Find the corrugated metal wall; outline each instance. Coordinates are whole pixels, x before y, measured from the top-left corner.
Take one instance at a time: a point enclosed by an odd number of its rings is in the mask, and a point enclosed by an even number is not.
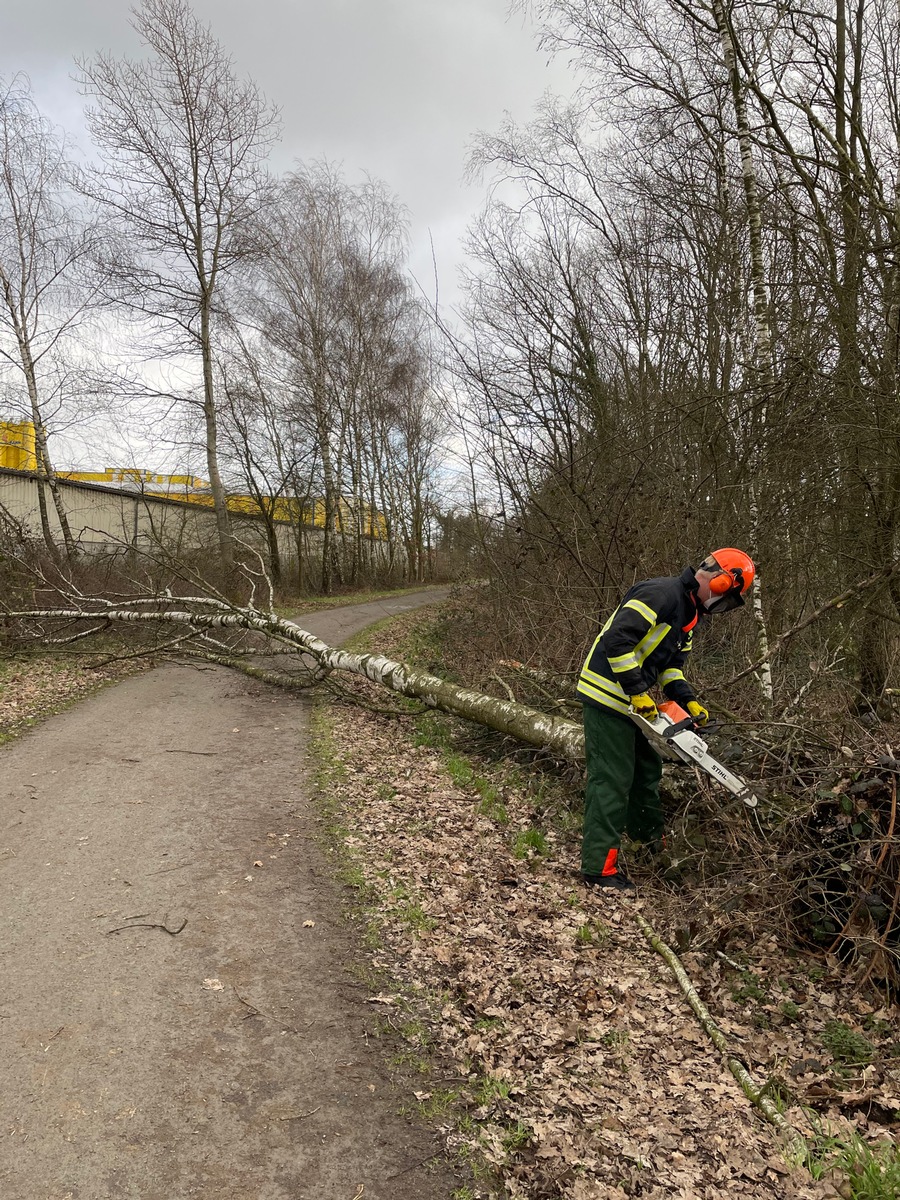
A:
[[[130,548],[147,549],[163,547],[170,551],[199,548],[216,542],[215,514],[207,508],[90,485],[59,480],[60,494],[73,537],[81,550],[87,553],[112,553]],[[0,469],[0,506],[32,536],[40,537],[39,479],[29,473]],[[236,537],[263,550],[266,544],[265,528],[261,520],[232,514],[232,523]],[[296,531],[291,525],[282,524],[277,527],[280,554],[286,567],[297,559]],[[52,535],[61,542],[62,536],[55,507],[49,489],[45,494]],[[315,541],[322,537],[317,531],[310,531]]]

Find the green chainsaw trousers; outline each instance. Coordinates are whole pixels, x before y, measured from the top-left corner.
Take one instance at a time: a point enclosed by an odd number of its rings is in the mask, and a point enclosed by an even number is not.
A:
[[[587,766],[582,851],[582,873],[596,875],[609,874],[616,870],[617,854],[624,831],[635,841],[648,842],[662,835],[664,822],[659,787],[662,771],[662,760],[634,723],[629,719],[606,713],[595,705],[583,704]]]

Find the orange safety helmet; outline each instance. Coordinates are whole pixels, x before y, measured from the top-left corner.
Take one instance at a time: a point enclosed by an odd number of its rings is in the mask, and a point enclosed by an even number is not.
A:
[[[727,611],[743,604],[743,595],[749,591],[755,579],[755,566],[752,560],[745,552],[733,547],[727,547],[715,551],[706,558],[700,569],[707,571],[719,570],[711,579],[709,583],[711,598],[706,605],[708,611],[713,612]]]

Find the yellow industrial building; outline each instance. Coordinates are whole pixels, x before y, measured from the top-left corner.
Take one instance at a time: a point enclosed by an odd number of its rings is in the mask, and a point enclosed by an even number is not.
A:
[[[213,507],[214,503],[209,482],[197,476],[157,474],[138,468],[108,468],[102,471],[57,471],[59,479],[105,487],[120,487],[129,491],[194,505]],[[263,511],[278,521],[294,524],[302,523],[322,528],[325,524],[325,503],[320,498],[306,504],[294,497],[263,498],[262,506],[255,496],[247,494],[228,494],[227,501],[229,511],[258,517]],[[0,469],[29,472],[37,471],[37,463],[34,425],[30,422],[14,422],[0,421]],[[388,535],[383,515],[366,506],[364,535],[382,540]],[[339,502],[336,523],[339,532],[353,532],[355,525],[353,504],[343,499]]]
[[[15,423],[11,422],[0,422],[0,468],[25,471],[36,471],[37,465],[34,425],[30,422]]]

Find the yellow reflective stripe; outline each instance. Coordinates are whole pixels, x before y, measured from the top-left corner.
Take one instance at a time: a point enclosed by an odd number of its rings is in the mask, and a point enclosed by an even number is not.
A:
[[[600,637],[608,630],[619,610],[618,606],[606,621],[601,630]]]
[[[580,681],[577,689],[578,693],[585,695],[595,700],[599,703],[610,708],[623,713],[628,713],[629,709],[628,705],[617,700],[611,696],[583,681]]]
[[[641,615],[649,622],[651,626],[656,624],[658,614],[641,601],[636,599],[631,599],[625,603],[623,607],[632,609]]]
[[[668,669],[662,673],[659,679],[660,684],[664,686],[677,680],[686,681],[684,673],[679,669]]]
[[[587,656],[583,669],[587,668],[602,637],[602,631],[596,638]]]
[[[671,630],[671,626],[667,624],[660,624],[650,630],[636,647],[634,652],[638,659],[637,665],[640,666],[659,645]]]
[[[615,679],[606,679],[594,671],[588,671],[586,666],[581,673],[581,678],[587,683],[592,683],[597,688],[601,688],[609,692],[614,696],[618,696],[619,700],[628,700],[628,694],[621,684],[616,683]]]
[[[622,700],[629,700],[628,695],[618,682],[609,680],[602,676],[585,668],[581,674],[581,680],[590,683],[599,688]]]
[[[635,650],[619,656],[613,657],[608,657],[608,662],[615,673],[622,673],[639,667],[639,660],[636,653],[639,646]]]

